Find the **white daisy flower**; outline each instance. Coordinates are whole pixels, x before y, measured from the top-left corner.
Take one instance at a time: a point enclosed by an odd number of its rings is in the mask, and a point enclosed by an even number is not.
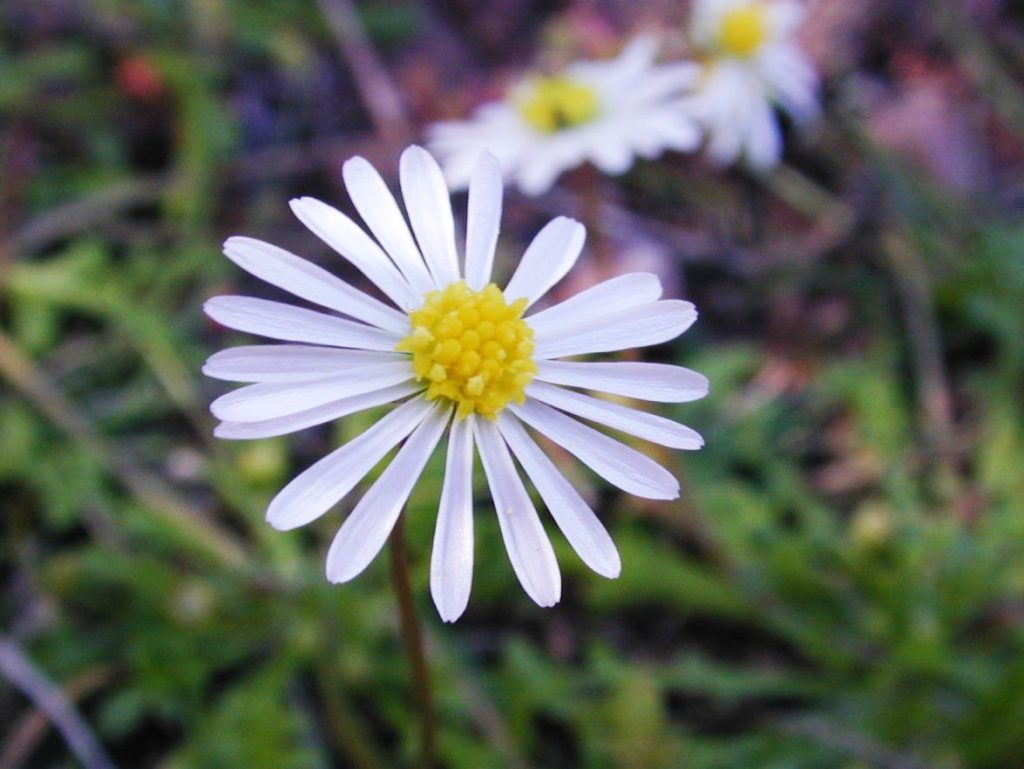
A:
[[[694,120],[680,107],[683,97],[698,78],[699,68],[691,63],[655,65],[657,46],[649,37],[635,38],[616,59],[605,61],[580,61],[553,76],[530,75],[511,88],[503,101],[481,105],[470,120],[435,124],[428,129],[428,146],[440,160],[452,189],[464,189],[468,184],[481,151],[490,151],[498,158],[507,180],[529,195],[538,195],[549,189],[560,174],[588,162],[610,176],[628,171],[636,156],[652,158],[667,150],[694,151],[700,143],[700,132]]]
[[[753,170],[764,171],[776,166],[782,155],[782,136],[772,107],[777,104],[799,122],[807,122],[818,114],[818,78],[809,59],[793,38],[804,18],[804,6],[797,0],[696,0],[692,17],[691,38],[704,63],[704,72],[689,107],[707,131],[709,153],[721,164],[730,164],[742,158]]]
[[[225,244],[225,255],[250,274],[333,313],[245,296],[219,296],[206,302],[205,313],[224,326],[288,343],[237,347],[214,354],[202,369],[211,378],[251,383],[214,401],[210,410],[221,421],[214,434],[227,439],[257,439],[289,433],[383,404],[399,404],[375,424],[298,475],[270,503],[266,518],[283,531],[307,524],[334,507],[397,445],[396,455],[347,516],[329,550],[325,569],[329,581],[342,584],[360,574],[381,550],[430,456],[447,432],[446,464],[431,561],[431,592],[443,620],[455,621],[468,605],[473,565],[473,455],[479,454],[512,567],[530,598],[547,607],[560,600],[560,575],[551,544],[512,457],[516,459],[575,551],[597,573],[615,578],[621,569],[618,551],[592,510],[537,444],[526,427],[559,444],[611,484],[647,499],[675,499],[680,486],[670,473],[645,455],[579,421],[586,420],[675,449],[698,449],[703,441],[696,432],[672,421],[581,393],[574,387],[656,402],[686,402],[707,394],[707,379],[685,368],[656,363],[567,361],[558,359],[663,343],[683,333],[698,317],[690,302],[661,299],[661,285],[653,274],[627,274],[599,284],[567,300],[537,311],[538,300],[570,270],[582,250],[586,231],[577,221],[557,217],[536,235],[503,291],[491,281],[502,203],[502,178],[496,159],[482,156],[470,184],[464,264],[458,257],[452,209],[440,167],[424,149],[412,146],[401,156],[400,179],[409,225],[378,173],[364,158],[350,159],[342,169],[347,191],[375,240],[341,212],[311,197],[291,201],[299,220],[359,270],[389,301],[380,301],[298,256],[256,239],[232,237]]]

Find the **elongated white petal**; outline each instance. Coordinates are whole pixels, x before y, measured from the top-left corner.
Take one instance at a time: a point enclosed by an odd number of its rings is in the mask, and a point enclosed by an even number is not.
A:
[[[504,291],[505,297],[511,302],[526,296],[529,306],[542,296],[569,271],[579,256],[585,240],[586,231],[583,225],[576,221],[565,217],[558,217],[546,225],[533,239]]]
[[[542,403],[528,398],[522,406],[510,405],[509,409],[522,420],[571,453],[610,483],[631,494],[650,499],[676,499],[679,494],[679,483],[669,472],[652,460],[634,449],[611,438]]]
[[[618,552],[606,529],[585,501],[527,433],[515,417],[503,412],[498,418],[498,426],[503,436],[538,491],[552,516],[570,544],[588,566],[603,576],[615,579],[621,572],[621,562]]]
[[[413,383],[404,383],[371,392],[334,401],[315,407],[301,410],[280,417],[253,422],[222,422],[214,430],[215,437],[236,440],[249,440],[279,436],[338,419],[363,410],[395,401],[417,392],[421,388]]]
[[[317,379],[344,372],[356,366],[404,360],[409,358],[401,353],[342,349],[331,347],[281,344],[245,346],[226,349],[211,355],[201,371],[207,376],[218,379],[240,382],[284,382]]]
[[[304,197],[289,202],[293,212],[314,234],[351,263],[399,307],[407,311],[418,306],[423,296],[415,291],[386,254],[357,224],[340,211],[314,198]]]
[[[414,376],[411,366],[406,360],[388,363],[360,366],[345,373],[315,380],[295,382],[268,382],[246,386],[218,398],[211,405],[211,411],[217,418],[225,421],[248,422],[272,419],[312,408],[337,400],[386,388],[411,380]]]
[[[450,417],[451,408],[434,406],[403,445],[389,465],[361,499],[335,536],[326,558],[326,575],[329,582],[336,583],[347,582],[360,574],[378,554],[394,526],[402,509],[441,437]]]
[[[358,212],[377,240],[391,258],[415,291],[422,295],[437,287],[430,275],[400,209],[382,178],[369,162],[360,157],[353,157],[345,163],[342,170],[346,187]]]
[[[709,385],[707,378],[695,371],[682,367],[666,364],[639,362],[606,362],[538,361],[537,379],[554,384],[577,387],[649,401],[677,403],[693,401],[704,397],[708,393]]]
[[[440,167],[431,155],[421,147],[413,145],[403,152],[400,163],[400,179],[404,202],[420,249],[436,284],[441,288],[460,279],[454,232],[454,221],[450,201],[450,194]]]
[[[232,237],[224,243],[224,254],[241,268],[261,279],[299,297],[378,327],[403,334],[408,327],[408,319],[405,315],[351,286],[320,267],[281,248],[258,240],[242,237]]]
[[[470,289],[479,290],[490,282],[502,210],[504,185],[500,164],[493,154],[484,151],[477,163],[469,187],[467,222],[465,278]]]
[[[767,98],[752,105],[749,128],[745,148],[745,157],[752,170],[763,172],[768,171],[779,163],[783,150],[783,142],[781,130],[777,124],[774,110]]]
[[[360,435],[321,459],[286,485],[271,502],[267,511],[267,521],[278,530],[287,530],[304,525],[316,519],[336,504],[399,442],[413,431],[434,408],[431,402],[417,397],[403,404],[385,416]]]
[[[516,470],[506,445],[494,423],[481,418],[475,422],[474,430],[478,448],[496,510],[501,533],[513,568],[527,594],[540,606],[551,606],[559,601],[561,593],[561,578],[554,552],[534,506]]]
[[[326,345],[337,347],[384,351],[393,351],[403,335],[310,310],[278,302],[243,296],[218,296],[204,303],[204,310],[209,317],[228,328],[277,340]]]
[[[702,447],[704,443],[699,434],[687,427],[671,420],[635,409],[612,403],[546,383],[534,381],[527,389],[528,396],[568,413],[670,448],[694,450]]]
[[[662,296],[662,286],[657,276],[649,273],[631,273],[601,282],[558,304],[527,317],[527,321],[537,334],[556,333],[560,328],[573,326],[585,320],[657,301]]]
[[[665,300],[592,318],[568,329],[550,330],[536,336],[535,358],[544,359],[575,355],[615,351],[624,349],[654,345],[673,339],[688,329],[697,319],[697,311],[691,303],[678,300]]]
[[[465,419],[458,420],[452,425],[449,436],[444,481],[438,511],[430,568],[430,584],[433,600],[443,621],[452,623],[463,614],[468,603],[472,583],[474,534],[472,509],[473,415]]]

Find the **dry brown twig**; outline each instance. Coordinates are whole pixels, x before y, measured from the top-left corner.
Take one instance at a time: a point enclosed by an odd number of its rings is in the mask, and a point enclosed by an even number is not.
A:
[[[0,769],[17,769],[22,766],[48,732],[50,722],[46,713],[40,709],[33,709],[18,721],[11,730],[0,755]],[[71,704],[76,703],[87,697],[110,681],[113,672],[110,667],[94,667],[86,670],[68,681],[64,687],[65,695]]]
[[[349,64],[361,97],[369,113],[379,137],[390,143],[406,144],[412,135],[412,130],[400,91],[389,77],[381,59],[371,43],[361,23],[354,5],[350,0],[318,0],[318,6],[333,34],[339,49]]]
[[[951,465],[955,454],[956,446],[952,391],[943,357],[943,347],[937,320],[934,313],[931,288],[926,267],[912,245],[901,235],[890,231],[883,239],[883,246],[894,274],[902,298],[907,334],[917,381],[920,428],[925,439],[943,464]]]
[[[51,683],[14,641],[0,635],[0,673],[27,697],[49,720],[60,733],[71,750],[86,769],[116,769],[92,731],[62,691]]]

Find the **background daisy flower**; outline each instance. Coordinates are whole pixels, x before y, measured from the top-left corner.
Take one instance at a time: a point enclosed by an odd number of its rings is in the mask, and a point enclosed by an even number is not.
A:
[[[503,291],[491,281],[502,203],[502,179],[497,160],[486,154],[479,160],[470,185],[464,262],[458,258],[449,193],[438,165],[424,149],[412,146],[402,154],[399,176],[409,224],[379,175],[364,158],[349,159],[342,172],[348,192],[376,242],[343,213],[311,197],[292,201],[293,211],[313,232],[360,270],[389,300],[381,302],[300,257],[258,240],[234,237],[225,242],[225,255],[254,276],[338,315],[245,296],[218,296],[205,303],[206,313],[224,326],[289,343],[239,347],[213,354],[203,369],[211,377],[250,384],[215,400],[210,409],[222,421],[215,433],[221,438],[250,439],[285,434],[384,404],[398,404],[374,425],[297,476],[271,501],[266,518],[283,531],[314,521],[343,499],[395,446],[401,446],[343,523],[328,552],[326,570],[330,582],[346,582],[361,573],[382,548],[429,458],[447,433],[446,463],[431,564],[431,590],[442,619],[454,621],[468,603],[473,565],[473,455],[479,454],[512,567],[529,596],[544,607],[560,599],[560,574],[550,542],[512,457],[516,458],[572,546],[592,569],[607,577],[617,577],[621,565],[615,545],[592,510],[535,442],[527,427],[566,449],[611,484],[645,499],[674,499],[680,486],[668,471],[638,451],[580,421],[586,420],[675,449],[699,449],[700,435],[675,422],[578,392],[585,389],[651,401],[684,402],[706,395],[707,379],[685,368],[656,363],[567,361],[559,359],[659,344],[682,334],[698,317],[690,302],[661,299],[661,284],[652,274],[628,274],[604,282],[539,312],[536,304],[572,267],[584,246],[585,230],[578,222],[560,216],[535,236]]]
[[[691,117],[680,107],[683,97],[697,79],[699,69],[690,63],[654,64],[658,46],[652,39],[640,36],[627,45],[617,58],[606,61],[580,61],[553,76],[529,75],[510,89],[504,101],[481,105],[470,120],[436,123],[428,129],[428,146],[440,159],[447,178],[454,189],[467,187],[480,152],[486,150],[497,156],[507,180],[529,195],[538,195],[550,188],[559,175],[588,161],[605,174],[615,175],[627,172],[636,157],[654,158],[666,150],[692,151],[700,144],[700,131]]]
[[[804,18],[803,6],[795,0],[696,0],[691,23],[691,41],[703,62],[703,73],[689,107],[708,133],[708,151],[716,161],[727,165],[742,158],[753,170],[767,170],[777,164],[782,154],[782,136],[772,105],[779,106],[799,122],[809,121],[818,114],[818,77],[810,61],[794,38]]]

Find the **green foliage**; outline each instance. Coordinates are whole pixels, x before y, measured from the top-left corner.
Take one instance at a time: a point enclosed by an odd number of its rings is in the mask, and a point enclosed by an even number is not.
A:
[[[444,463],[435,456],[413,496],[407,516],[414,586],[425,623],[438,702],[440,751],[446,768],[591,766],[595,769],[862,769],[869,766],[1005,769],[1019,765],[1024,749],[1024,414],[1020,396],[1024,372],[1024,227],[996,213],[977,215],[866,149],[855,163],[895,203],[880,226],[898,229],[923,255],[957,413],[953,458],[929,445],[911,343],[897,307],[899,288],[869,227],[852,235],[840,253],[729,278],[692,271],[694,292],[710,297],[696,345],[662,353],[709,376],[713,394],[703,402],[664,407],[663,413],[697,427],[708,443],[699,454],[658,454],[684,481],[679,503],[650,505],[613,493],[577,467],[565,469],[594,500],[620,549],[625,570],[615,582],[592,575],[549,523],[564,575],[565,601],[553,611],[535,609],[515,582],[482,482],[477,490],[475,583],[469,613],[455,627],[440,624],[429,602],[429,555]],[[24,223],[0,254],[0,311],[5,335],[41,376],[20,381],[12,362],[0,383],[3,616],[42,670],[63,686],[99,669],[104,682],[82,696],[82,711],[121,766],[182,769],[412,766],[418,714],[383,556],[353,585],[328,586],[322,558],[351,500],[304,530],[279,534],[261,520],[268,499],[288,478],[377,418],[374,411],[301,436],[245,444],[213,441],[205,403],[224,388],[198,377],[200,364],[213,349],[245,341],[206,324],[199,309],[206,297],[249,287],[216,251],[222,234],[241,232],[314,247],[287,215],[286,200],[296,193],[338,197],[333,159],[305,158],[291,171],[259,156],[267,137],[250,135],[241,104],[255,98],[275,142],[319,137],[319,102],[346,80],[314,80],[336,55],[315,3],[93,0],[73,35],[0,52],[0,110],[33,136],[30,149],[4,134],[0,160],[33,156],[32,175],[0,177],[3,211],[21,205]],[[740,195],[731,177],[680,179],[644,165],[623,189],[687,211],[713,200],[717,228]],[[850,311],[837,338],[820,337],[808,312],[788,331],[747,313],[815,300],[833,291]],[[364,3],[360,16],[384,52],[397,52],[420,32],[416,4]],[[145,63],[159,93],[142,103],[117,82],[117,66],[131,56]],[[68,767],[59,739],[49,734],[26,766]],[[241,546],[238,560],[216,546],[204,521]],[[517,214],[502,235],[512,244],[529,236]],[[12,15],[0,10],[0,33],[14,41]],[[712,299],[720,292],[744,309],[731,312]],[[94,206],[62,208],[83,197]]]

